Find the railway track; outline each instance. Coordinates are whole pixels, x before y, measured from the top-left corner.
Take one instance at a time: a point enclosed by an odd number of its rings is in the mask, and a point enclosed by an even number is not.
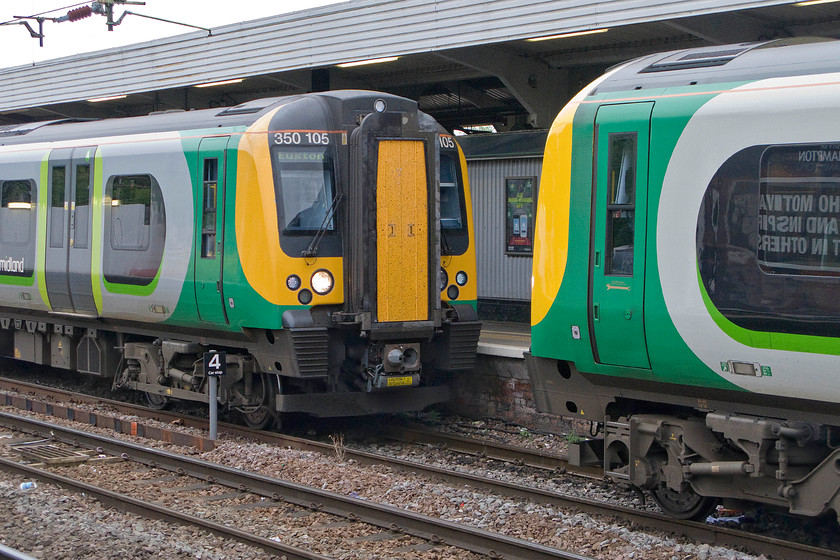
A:
[[[396,536],[406,535],[424,540],[434,546],[451,546],[490,558],[509,558],[513,560],[587,560],[583,556],[412,512],[394,507],[370,502],[315,488],[300,485],[172,453],[8,413],[0,413],[0,426],[104,453],[142,464],[151,469],[159,469],[208,484],[221,486],[306,510],[326,513],[345,522],[365,523]],[[227,528],[154,504],[143,503],[124,494],[101,488],[14,461],[0,458],[0,467],[82,492],[92,493],[109,502],[123,504],[181,523],[193,524],[211,532],[223,531]],[[228,536],[269,550],[275,543],[243,531],[234,530]],[[273,552],[285,554],[291,558],[321,558],[295,548],[274,548]],[[189,482],[184,488],[194,489]]]
[[[344,448],[345,457],[366,465],[385,464],[397,469],[419,473],[457,485],[468,485],[494,494],[567,508],[573,508],[591,514],[613,516],[629,522],[633,525],[685,535],[696,541],[722,546],[747,549],[756,553],[786,558],[840,559],[840,553],[825,549],[803,545],[715,525],[674,520],[663,516],[595,501],[572,497],[519,485],[366,452]],[[392,427],[387,430],[388,437],[446,447],[451,450],[511,461],[520,464],[533,464],[563,472],[570,468],[563,457],[474,440],[460,436],[449,436],[411,427]],[[0,388],[28,393],[50,394],[50,398],[72,398],[106,406],[120,413],[148,417],[164,422],[176,422],[197,428],[206,428],[206,421],[169,412],[155,411],[120,402],[85,396],[14,381],[0,380]],[[244,427],[230,424],[220,424],[220,431],[242,437],[254,438],[274,445],[331,455],[336,453],[335,445],[271,432],[257,432]],[[584,472],[591,477],[596,471],[590,469]]]
[[[99,485],[78,480],[68,476],[64,476],[43,468],[34,467],[20,462],[0,457],[0,469],[56,485],[76,493],[83,493],[93,497],[107,505],[152,519],[159,519],[172,523],[194,527],[227,539],[235,540],[251,546],[259,547],[267,552],[286,556],[290,559],[299,560],[328,560],[328,557],[312,553],[243,531],[191,515],[151,502],[135,498],[125,493],[116,492]],[[54,451],[61,448],[53,447]]]

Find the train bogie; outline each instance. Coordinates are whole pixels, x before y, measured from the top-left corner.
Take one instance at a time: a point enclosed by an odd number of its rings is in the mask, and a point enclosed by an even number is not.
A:
[[[0,132],[0,321],[0,349],[20,359],[112,377],[116,386],[144,391],[154,406],[173,398],[207,401],[207,385],[201,364],[202,354],[211,348],[227,351],[228,373],[219,390],[220,402],[243,412],[255,425],[282,412],[297,411],[326,416],[414,410],[448,398],[446,375],[472,366],[480,324],[475,319],[475,265],[466,167],[453,138],[407,99],[367,92],[334,92],[254,101],[227,109],[163,114],[114,121],[37,123]],[[442,275],[454,279],[445,286],[439,284]]]
[[[834,42],[768,43],[653,55],[613,70],[572,101],[558,118],[549,136],[539,204],[535,257],[531,355],[528,359],[538,409],[603,422],[606,473],[649,490],[671,515],[701,516],[717,498],[752,499],[812,516],[839,506],[831,501],[840,481],[832,469],[840,420],[840,393],[833,377],[840,367],[838,288],[838,230],[839,202],[835,69],[827,56],[840,48]]]

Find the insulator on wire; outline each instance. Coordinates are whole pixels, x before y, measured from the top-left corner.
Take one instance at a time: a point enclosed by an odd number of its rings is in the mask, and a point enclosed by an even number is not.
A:
[[[67,20],[72,22],[80,20],[91,16],[93,12],[92,8],[89,6],[84,6],[68,11],[67,16]]]

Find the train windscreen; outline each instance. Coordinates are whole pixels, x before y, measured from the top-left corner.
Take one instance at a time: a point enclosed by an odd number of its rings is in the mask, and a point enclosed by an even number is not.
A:
[[[278,199],[280,204],[281,226],[282,233],[304,232],[322,229],[329,231],[335,230],[334,216],[329,216],[329,210],[335,195],[334,176],[331,156],[327,148],[285,148],[275,150],[274,155],[277,164],[278,176]]]

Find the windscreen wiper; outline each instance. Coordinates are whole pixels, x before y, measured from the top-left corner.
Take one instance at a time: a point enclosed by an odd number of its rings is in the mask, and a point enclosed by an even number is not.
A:
[[[452,251],[447,239],[445,229],[441,224],[440,228],[441,240],[441,255],[452,255]]]
[[[328,209],[324,219],[308,248],[302,252],[302,257],[313,257],[317,255],[318,247],[327,230],[327,225],[335,214],[338,205],[343,196],[341,192],[337,193]]]

